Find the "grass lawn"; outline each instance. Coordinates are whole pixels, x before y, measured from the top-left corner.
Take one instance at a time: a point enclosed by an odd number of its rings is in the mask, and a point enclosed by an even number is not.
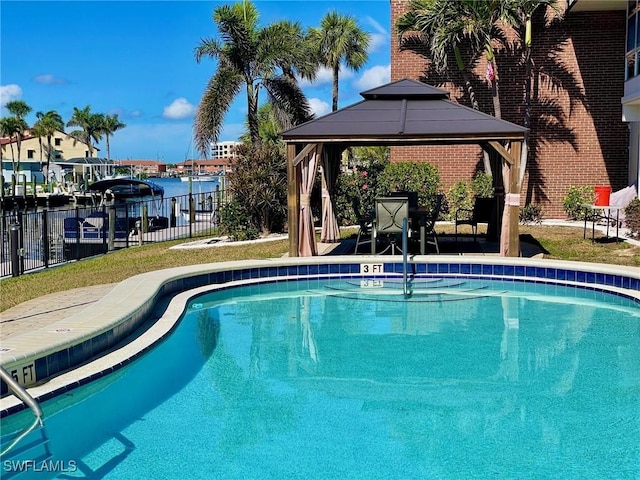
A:
[[[173,267],[215,262],[282,257],[288,250],[288,240],[284,239],[265,243],[196,249],[168,249],[184,241],[165,242],[120,250],[104,255],[13,278],[0,279],[0,311],[34,298],[61,291],[88,286],[115,283],[140,273]],[[548,253],[543,257],[556,259],[636,266],[640,267],[640,247],[623,242],[593,242],[588,238],[584,241],[582,228],[542,226],[520,226],[520,234],[531,235]],[[438,232],[451,233],[453,226],[445,225],[437,228]],[[346,230],[342,236],[349,237],[354,232]]]

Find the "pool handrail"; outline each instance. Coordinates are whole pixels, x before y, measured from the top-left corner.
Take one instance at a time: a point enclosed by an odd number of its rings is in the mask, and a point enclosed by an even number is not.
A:
[[[42,411],[37,401],[14,379],[4,367],[0,366],[0,377],[7,385],[10,391],[27,405],[32,411],[35,417],[34,422],[17,436],[13,440],[5,449],[0,452],[0,456],[4,456],[37,427],[43,427],[44,425]]]
[[[403,264],[403,293],[406,298],[408,294],[407,282],[407,278],[408,248],[408,221],[407,217],[404,217],[402,227],[402,242]]]

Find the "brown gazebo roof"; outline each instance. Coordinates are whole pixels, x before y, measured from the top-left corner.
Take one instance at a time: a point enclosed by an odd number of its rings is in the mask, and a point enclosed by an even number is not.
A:
[[[527,129],[450,101],[448,92],[411,79],[403,79],[361,93],[364,99],[357,103],[290,129],[283,132],[282,137],[288,143],[333,142],[346,142],[352,145],[404,145],[430,143],[475,143],[491,140],[511,140],[522,139]]]

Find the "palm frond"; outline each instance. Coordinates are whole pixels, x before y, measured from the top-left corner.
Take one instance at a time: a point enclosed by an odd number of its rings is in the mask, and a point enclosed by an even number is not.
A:
[[[283,128],[303,123],[313,118],[307,99],[295,80],[282,76],[272,78],[263,80],[263,84],[267,92],[270,102],[273,106],[275,114]]]
[[[233,100],[240,91],[243,80],[241,76],[233,70],[226,68],[219,68],[215,75],[210,79],[208,83],[196,113],[194,127],[194,135],[195,145],[198,151],[205,154],[209,147],[211,142],[216,142],[222,129],[224,118]]]

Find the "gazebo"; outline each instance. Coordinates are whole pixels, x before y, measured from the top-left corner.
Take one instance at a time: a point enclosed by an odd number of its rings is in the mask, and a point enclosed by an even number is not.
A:
[[[505,194],[505,204],[500,231],[501,256],[519,256],[520,154],[526,128],[494,117],[450,101],[448,92],[411,79],[404,79],[361,92],[362,101],[282,132],[282,136],[287,146],[289,252],[289,256],[305,256],[318,255],[310,198],[318,166],[322,164],[322,242],[331,242],[339,240],[339,231],[333,207],[333,192],[338,176],[342,151],[351,146],[392,146],[478,144],[487,151],[494,150],[502,158],[502,172]]]

